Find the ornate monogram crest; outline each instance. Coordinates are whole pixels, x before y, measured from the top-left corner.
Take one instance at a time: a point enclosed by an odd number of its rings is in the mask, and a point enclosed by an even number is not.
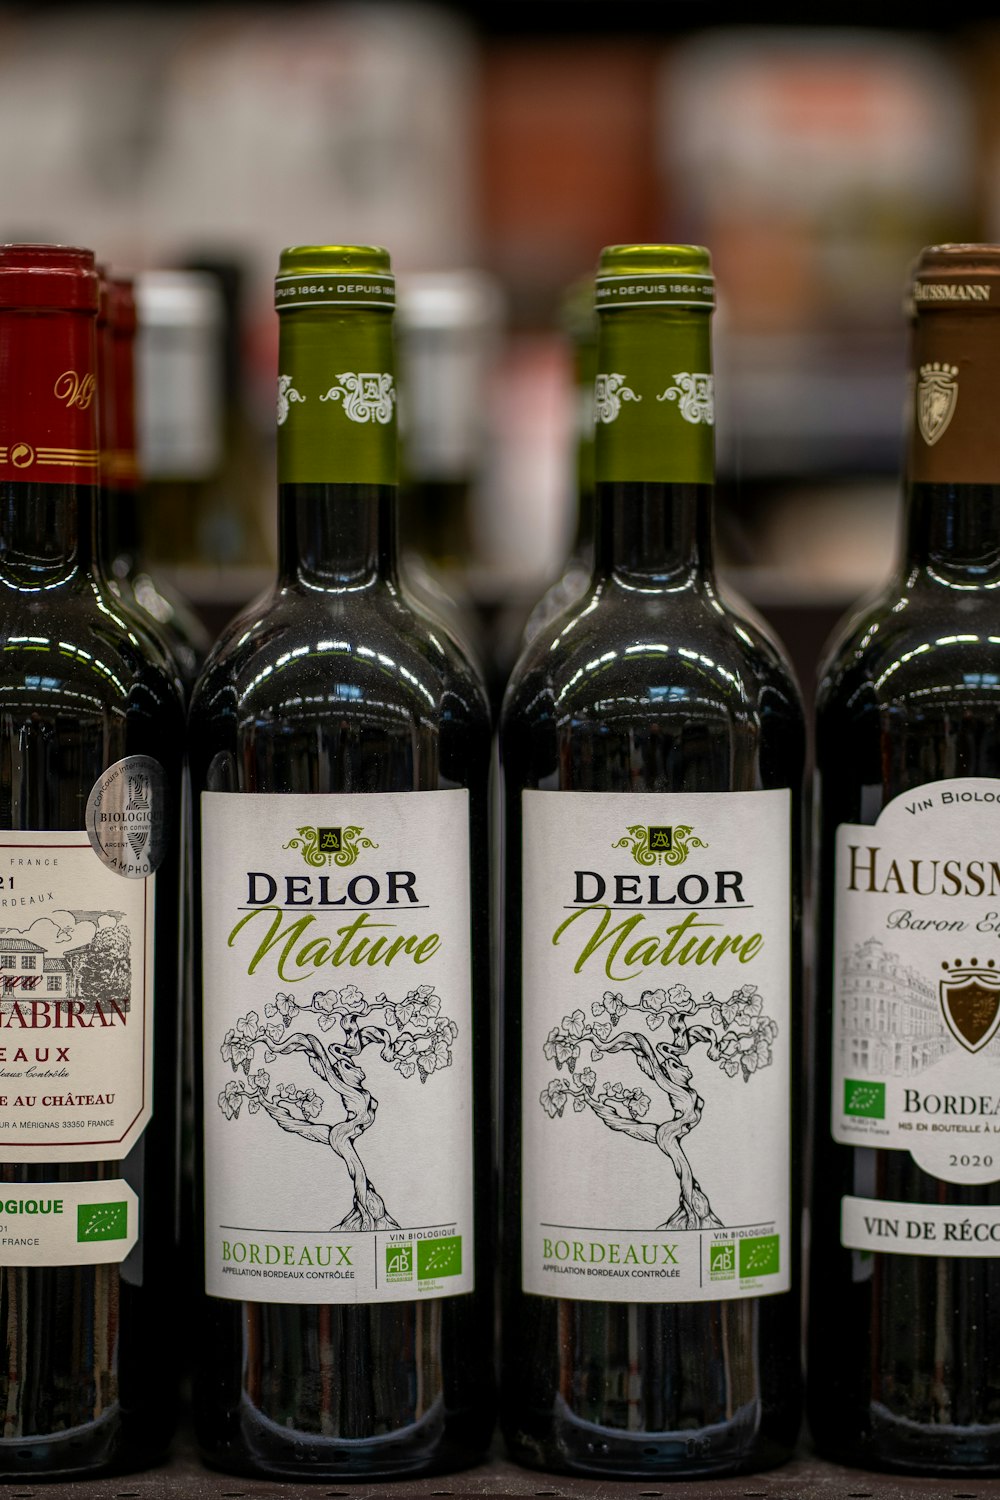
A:
[[[917,391],[917,414],[919,430],[925,442],[930,446],[936,443],[947,429],[957,405],[958,393],[958,367],[936,362],[920,366],[919,381]]]
[[[939,982],[939,996],[943,1017],[952,1035],[969,1052],[978,1052],[990,1042],[1000,1025],[1000,975],[993,960],[981,967],[975,958],[969,964],[943,965],[945,975]]]
[[[692,834],[691,825],[630,825],[625,836],[612,844],[613,848],[630,848],[635,861],[644,867],[661,863],[673,866],[683,864],[692,848],[708,848],[707,843]]]
[[[680,414],[685,421],[694,424],[714,425],[714,379],[710,373],[697,373],[679,372],[674,375],[676,385],[668,388],[657,397],[657,401],[674,400],[678,402]]]
[[[641,401],[642,397],[624,384],[625,376],[621,374],[597,374],[595,381],[594,414],[596,422],[611,423],[618,417],[623,401]]]
[[[290,402],[303,402],[306,398],[292,387],[292,376],[287,374],[278,376],[277,397],[277,425],[283,425],[289,414]]]
[[[387,373],[365,372],[359,373],[345,372],[338,375],[339,385],[334,385],[324,394],[319,397],[321,401],[337,401],[343,398],[343,409],[349,419],[359,423],[374,421],[384,425],[391,422],[396,395],[392,375]]]
[[[298,849],[306,863],[315,868],[322,868],[332,864],[343,867],[355,864],[361,850],[378,848],[378,843],[364,836],[362,827],[356,826],[303,826],[298,829],[298,835],[284,845],[284,849]]]

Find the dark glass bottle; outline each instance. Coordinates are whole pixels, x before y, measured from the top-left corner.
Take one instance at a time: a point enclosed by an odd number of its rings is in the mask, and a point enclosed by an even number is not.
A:
[[[713,286],[707,251],[684,246],[620,246],[603,252],[596,290],[600,325],[595,409],[596,523],[594,575],[582,598],[534,637],[515,670],[504,704],[500,745],[505,806],[504,1174],[505,1178],[502,1428],[513,1457],[552,1470],[640,1476],[723,1474],[787,1458],[798,1434],[800,1403],[795,1087],[798,1059],[799,798],[803,759],[802,708],[788,665],[767,632],[719,591],[712,570],[713,395],[709,333]]]
[[[817,706],[818,926],[816,969],[815,1158],[812,1190],[808,1414],[820,1451],[845,1462],[923,1473],[1000,1473],[1000,1375],[993,1352],[1000,1333],[1000,1154],[994,1149],[998,1005],[997,910],[1000,889],[992,829],[1000,790],[1000,647],[995,606],[1000,580],[1000,451],[994,405],[1000,370],[1000,247],[948,245],[925,249],[915,266],[910,287],[913,329],[905,516],[898,568],[885,589],[844,623],[822,666]]]
[[[202,996],[198,1119],[203,1135],[204,1278],[195,1412],[201,1449],[208,1462],[234,1471],[328,1478],[403,1475],[473,1463],[488,1445],[493,1424],[490,1148],[487,796],[490,727],[482,684],[455,644],[400,593],[396,568],[395,397],[391,327],[393,284],[386,252],[364,247],[306,247],[283,252],[277,286],[281,330],[278,379],[279,577],[267,599],[239,617],[212,652],[191,705],[192,780],[198,807]]]
[[[0,247],[0,644],[0,1035],[0,1170],[4,1195],[0,1250],[0,1314],[5,1346],[0,1392],[0,1472],[23,1480],[140,1467],[161,1457],[175,1425],[177,1351],[171,1338],[177,1213],[175,1132],[179,786],[184,733],[180,685],[134,619],[124,615],[92,557],[98,473],[96,347],[98,280],[92,252],[58,246]]]
[[[186,600],[160,580],[154,580],[143,557],[143,540],[140,514],[143,503],[136,444],[135,399],[135,347],[137,320],[133,279],[125,276],[109,276],[104,281],[106,310],[103,333],[101,414],[102,460],[99,542],[103,568],[113,591],[129,610],[137,610],[146,627],[158,637],[174,660],[189,693],[209,647],[207,632]]]

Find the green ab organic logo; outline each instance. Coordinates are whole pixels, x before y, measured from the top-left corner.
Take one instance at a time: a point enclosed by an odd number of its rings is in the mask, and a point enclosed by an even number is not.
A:
[[[684,863],[691,849],[709,847],[707,843],[694,835],[691,825],[629,825],[626,835],[612,844],[613,849],[630,848],[635,862],[646,867],[659,864],[674,866]]]
[[[709,1246],[709,1272],[711,1280],[734,1279],[736,1265],[735,1246],[733,1241],[722,1241]]]
[[[385,1273],[387,1282],[395,1282],[412,1280],[414,1271],[413,1256],[413,1244],[402,1245],[394,1244],[385,1248]]]
[[[379,847],[376,842],[364,836],[362,826],[303,826],[298,829],[297,834],[282,848],[299,850],[304,861],[313,868],[323,868],[333,864],[341,867],[350,866],[356,862],[362,849],[374,849]]]

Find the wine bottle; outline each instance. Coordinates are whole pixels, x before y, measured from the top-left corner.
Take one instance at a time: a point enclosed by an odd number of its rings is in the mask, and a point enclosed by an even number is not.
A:
[[[814,1164],[811,1211],[809,1422],[818,1448],[844,1461],[922,1473],[1000,1472],[1000,1378],[993,1353],[1000,1333],[1000,1154],[994,1146],[1000,971],[995,949],[1000,875],[992,840],[993,815],[1000,802],[1000,645],[995,614],[1000,568],[1000,441],[993,412],[1000,369],[1000,246],[946,245],[924,249],[909,278],[912,338],[903,532],[898,567],[885,589],[845,621],[823,663],[817,701],[816,793],[818,826]]]
[[[177,1211],[175,1134],[179,788],[184,726],[179,683],[133,616],[125,616],[92,557],[98,475],[96,337],[98,278],[91,251],[60,246],[0,246],[0,787],[0,1178],[0,1315],[6,1347],[0,1380],[0,1473],[21,1478],[55,1477],[137,1467],[160,1458],[174,1427],[177,1352],[171,1338]]]
[[[198,1117],[203,1133],[204,1302],[195,1410],[201,1449],[209,1463],[240,1472],[319,1477],[413,1474],[473,1462],[488,1444],[493,1422],[491,1333],[488,863],[485,843],[490,727],[483,689],[461,651],[400,592],[396,559],[396,394],[392,340],[393,279],[385,250],[335,245],[284,250],[275,288],[280,330],[277,422],[279,575],[271,594],[232,624],[211,654],[191,704],[192,777],[200,827],[201,1037]]]
[[[598,368],[595,385],[595,562],[590,586],[576,604],[539,632],[521,657],[506,696],[501,727],[506,861],[504,1040],[505,1293],[501,1419],[510,1454],[527,1464],[560,1470],[637,1476],[718,1474],[776,1462],[790,1454],[799,1424],[796,1142],[798,851],[804,732],[799,691],[779,647],[716,586],[711,551],[714,401],[709,328],[714,286],[708,251],[693,246],[623,245],[602,252],[597,282]]]
[[[138,611],[147,629],[159,639],[176,664],[188,692],[191,688],[210,645],[207,632],[188,603],[172,588],[153,578],[143,556],[141,481],[136,450],[135,383],[136,304],[133,278],[107,275],[103,282],[106,311],[103,321],[99,318],[99,358],[102,367],[100,417],[102,454],[99,541],[102,565],[112,589],[128,610]]]

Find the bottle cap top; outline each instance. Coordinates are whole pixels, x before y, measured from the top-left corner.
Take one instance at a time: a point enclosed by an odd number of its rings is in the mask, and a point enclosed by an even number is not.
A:
[[[56,311],[61,310],[97,311],[99,299],[99,276],[93,252],[83,248],[51,244],[0,244],[0,308],[36,308]]]
[[[388,250],[373,246],[326,245],[289,247],[281,252],[275,285],[276,305],[279,311],[294,310],[306,306],[383,308],[390,311],[395,305],[395,282],[391,270]]]
[[[625,244],[606,247],[601,254],[597,271],[596,304],[599,310],[646,306],[669,306],[711,309],[714,305],[714,281],[709,250],[699,246],[664,244]]]
[[[932,310],[950,310],[988,311],[1000,308],[1000,245],[959,243],[926,246],[912,265],[908,283],[907,307],[914,313]]]

